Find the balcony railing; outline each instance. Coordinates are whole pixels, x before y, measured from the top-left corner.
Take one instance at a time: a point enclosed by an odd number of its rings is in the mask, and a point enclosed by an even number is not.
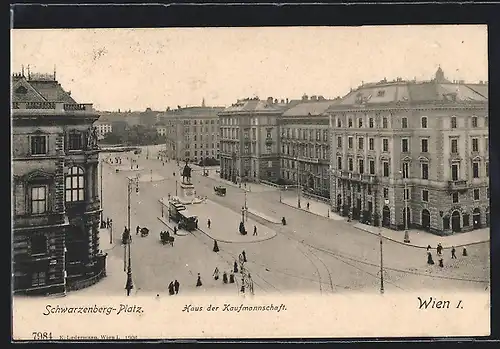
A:
[[[93,111],[93,105],[87,103],[81,104],[73,103],[51,102],[12,102],[12,109],[18,110],[22,109],[29,110],[55,110],[64,112],[65,111]]]
[[[337,171],[337,176],[344,179],[347,179],[355,181],[359,181],[364,183],[375,184],[377,183],[377,179],[376,175],[364,174],[354,173],[347,171]]]
[[[17,228],[33,226],[41,226],[61,224],[65,222],[64,218],[64,214],[58,213],[49,213],[42,215],[19,215],[14,217],[14,228]]]
[[[448,183],[449,189],[454,190],[462,190],[467,189],[467,180],[450,180],[452,181],[448,181]]]

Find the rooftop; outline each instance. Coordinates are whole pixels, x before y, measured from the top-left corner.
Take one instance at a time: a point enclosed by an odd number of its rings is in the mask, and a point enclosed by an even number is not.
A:
[[[356,89],[352,90],[337,103],[331,106],[335,109],[340,107],[357,106],[370,106],[390,104],[411,104],[440,102],[465,103],[488,103],[488,82],[471,83],[467,83],[463,81],[449,81],[444,77],[444,73],[440,67],[436,73],[434,78],[427,81],[405,80],[400,78],[390,81],[384,79],[375,83],[369,83],[363,84]]]
[[[314,102],[303,102],[289,109],[283,113],[283,117],[307,116],[316,116],[321,115],[331,106],[339,102],[339,100],[324,100],[326,101]]]
[[[44,114],[56,114],[62,112],[71,112],[80,111],[96,113],[95,112],[91,103],[77,103],[71,96],[71,92],[65,91],[57,80],[55,75],[45,74],[29,74],[26,76],[22,73],[12,75],[11,79],[12,85],[11,95],[12,97],[12,109],[17,113],[18,110],[23,110],[23,113],[36,113],[37,110],[44,110]]]
[[[237,102],[226,108],[221,113],[230,113],[253,112],[282,112],[289,107],[288,103],[277,103],[277,99],[273,101],[271,97],[266,101],[261,100],[257,97],[252,98],[247,98],[238,100]]]

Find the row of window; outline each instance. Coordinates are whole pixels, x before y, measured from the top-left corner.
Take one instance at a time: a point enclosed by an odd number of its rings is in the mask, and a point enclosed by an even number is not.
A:
[[[199,148],[214,148],[214,145],[217,148],[219,148],[219,143],[215,143],[207,144],[201,143],[203,144],[199,144]],[[189,149],[191,146],[192,145],[188,142],[186,142],[185,147],[185,148]],[[192,147],[196,149],[198,148],[198,144],[197,143],[193,143],[194,147]]]
[[[192,126],[191,128],[192,132],[191,130],[192,133],[203,132],[207,133],[212,132],[217,132],[217,130],[220,129],[216,126],[207,127],[209,126],[202,127],[204,126],[199,126],[199,130],[197,126]],[[184,132],[185,134],[189,134],[190,133],[190,129],[187,125],[185,128],[184,126]]]
[[[240,149],[239,144],[227,143],[222,143],[222,151],[226,153],[234,153],[238,154]],[[245,144],[243,149],[243,153],[246,154],[256,154],[256,144],[251,144],[251,147],[249,144]],[[271,154],[272,152],[272,145],[268,144],[266,144],[264,150],[265,150],[265,154]]]
[[[68,173],[65,178],[65,202],[77,202],[85,200],[85,189],[84,170],[76,166],[69,169]],[[29,201],[30,199],[30,213],[36,215],[45,213],[49,210],[48,205],[48,190],[49,186],[45,184],[35,185],[30,186]]]
[[[205,151],[205,155],[208,156],[211,154],[212,156],[215,156],[215,151],[213,150],[212,149],[211,153],[209,151]],[[185,157],[187,157],[189,158],[191,153],[190,151],[186,150],[185,153]],[[198,156],[198,150],[197,152],[195,149],[194,154],[195,157]],[[202,156],[203,156],[203,151],[199,151],[199,155]]]
[[[289,128],[285,128],[281,130],[281,138],[297,139],[298,140],[320,141],[327,142],[328,140],[328,129],[315,129],[317,130],[309,129]]]
[[[422,116],[420,120],[420,128],[424,129],[428,128],[428,119],[426,116]],[[478,128],[478,116],[471,116],[470,126],[473,128]],[[401,128],[405,129],[409,128],[408,117],[401,117]],[[370,117],[367,124],[368,128],[376,128],[376,118]],[[457,116],[451,116],[450,121],[450,128],[457,128]],[[389,120],[387,117],[383,117],[381,127],[385,129],[389,128]],[[357,118],[357,128],[364,128],[364,118]],[[336,122],[336,128],[342,128],[342,119],[337,117]],[[352,118],[348,118],[348,128],[352,128],[354,126],[354,122]]]
[[[429,202],[429,192],[426,188],[421,191],[421,196],[419,199],[423,202]],[[480,188],[473,189],[473,201],[477,201],[481,200],[480,190]],[[451,193],[452,203],[459,203],[460,197],[459,192],[455,192]],[[404,191],[403,200],[411,200],[411,191],[409,187]],[[383,199],[389,199],[389,188],[383,188]],[[489,188],[486,188],[486,196],[488,200],[490,196]],[[371,187],[368,187],[368,194],[371,195],[372,191]],[[361,192],[361,186],[357,186],[358,192]],[[338,187],[341,187],[341,183],[339,179]]]
[[[450,140],[450,150],[452,154],[459,154],[458,141],[459,141],[458,137],[452,137]],[[410,138],[401,138],[401,153],[410,153]],[[428,138],[420,138],[420,153],[427,153],[429,150],[429,142]],[[471,140],[471,146],[472,152],[480,152],[480,141],[478,137],[472,137]],[[365,146],[365,142],[364,137],[357,137],[357,150],[364,150]],[[389,152],[389,138],[382,138],[382,152]],[[368,150],[375,150],[375,139],[371,136],[368,140]],[[347,149],[353,149],[354,137],[352,136],[348,136],[347,141]],[[342,136],[337,136],[337,148],[342,150],[343,144],[343,140]],[[485,140],[485,144],[488,145],[488,139],[486,136]]]
[[[211,124],[212,125],[217,124],[217,125],[219,124],[219,120],[217,119],[214,119],[210,120],[184,120],[183,123],[185,125],[201,125],[205,124],[207,125]]]
[[[451,163],[451,180],[456,181],[460,180],[460,162]],[[423,161],[420,165],[420,179],[429,180],[429,163]],[[480,163],[476,161],[472,163],[472,178],[480,178],[481,176]],[[404,162],[401,171],[403,178],[411,178],[410,164],[408,162]],[[390,177],[390,170],[389,161],[382,161],[382,177]],[[365,174],[365,159],[358,159],[357,164],[356,173]],[[369,164],[367,174],[374,175],[376,174],[375,160],[369,160]],[[354,172],[354,158],[347,158],[347,171]],[[337,170],[343,170],[343,157],[337,157]],[[489,177],[489,162],[485,162],[484,176]]]
[[[256,125],[258,124],[258,120],[257,117],[251,117],[245,116],[247,117],[220,117],[220,124],[223,125],[229,125],[227,126],[235,125],[239,125],[240,123],[243,125],[247,124]],[[267,116],[263,116],[259,118],[261,119],[261,120],[260,124],[267,125],[271,125],[275,124],[275,117]]]
[[[291,146],[287,144],[281,146],[282,155],[287,155],[296,156],[296,155],[304,157],[320,159],[327,160],[329,157],[329,146],[316,146],[310,145],[307,147],[301,147]]]
[[[30,155],[46,155],[48,152],[48,136],[44,135],[29,135],[30,141]],[[78,132],[70,132],[67,136],[66,149],[71,150],[83,150],[85,146],[86,134],[85,132]]]

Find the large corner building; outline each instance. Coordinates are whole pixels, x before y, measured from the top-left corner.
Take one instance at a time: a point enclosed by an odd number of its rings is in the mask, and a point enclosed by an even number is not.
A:
[[[106,255],[100,254],[98,228],[101,210],[100,206],[98,182],[98,161],[97,132],[92,126],[99,116],[90,104],[79,104],[61,86],[54,75],[23,74],[12,76],[12,105],[13,217],[13,287],[15,293],[36,294],[60,294],[72,289],[82,288],[97,282],[105,273]]]
[[[352,91],[326,111],[330,119],[332,131],[330,162],[332,166],[331,187],[331,202],[334,210],[367,223],[378,225],[380,218],[383,226],[394,229],[419,228],[439,234],[447,234],[486,227],[490,225],[489,196],[488,110],[488,86],[486,81],[472,84],[461,81],[448,81],[440,67],[431,81],[406,81],[399,79],[363,85]]]

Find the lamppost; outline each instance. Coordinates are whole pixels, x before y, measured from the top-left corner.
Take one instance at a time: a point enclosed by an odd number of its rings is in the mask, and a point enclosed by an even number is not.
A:
[[[409,195],[408,191],[406,178],[408,177],[408,171],[399,171],[402,175],[403,180],[404,184],[404,216],[403,214],[404,220],[404,230],[405,228],[404,235],[404,242],[406,243],[410,243],[408,228],[408,215],[409,217],[408,208],[408,199]]]
[[[176,178],[175,185],[175,195],[178,196],[178,181]]]
[[[131,234],[131,216],[130,212],[131,208],[131,194],[133,186],[135,185],[136,193],[140,192],[139,191],[139,179],[137,175],[134,179],[129,177],[127,179],[127,195],[128,193],[127,199],[128,197],[127,206],[127,228],[129,233],[129,237],[127,245],[128,245],[128,263],[129,271],[131,274],[131,239],[132,241]]]
[[[381,231],[379,231],[380,245],[380,293],[383,294],[384,292],[384,286],[383,267],[383,240],[382,236]]]
[[[100,162],[100,198],[101,204],[100,221],[102,225],[103,219],[103,180],[103,159],[101,159]]]
[[[248,221],[248,214],[247,197],[247,193],[245,189],[244,196],[244,208],[246,213],[245,217],[245,221]]]

